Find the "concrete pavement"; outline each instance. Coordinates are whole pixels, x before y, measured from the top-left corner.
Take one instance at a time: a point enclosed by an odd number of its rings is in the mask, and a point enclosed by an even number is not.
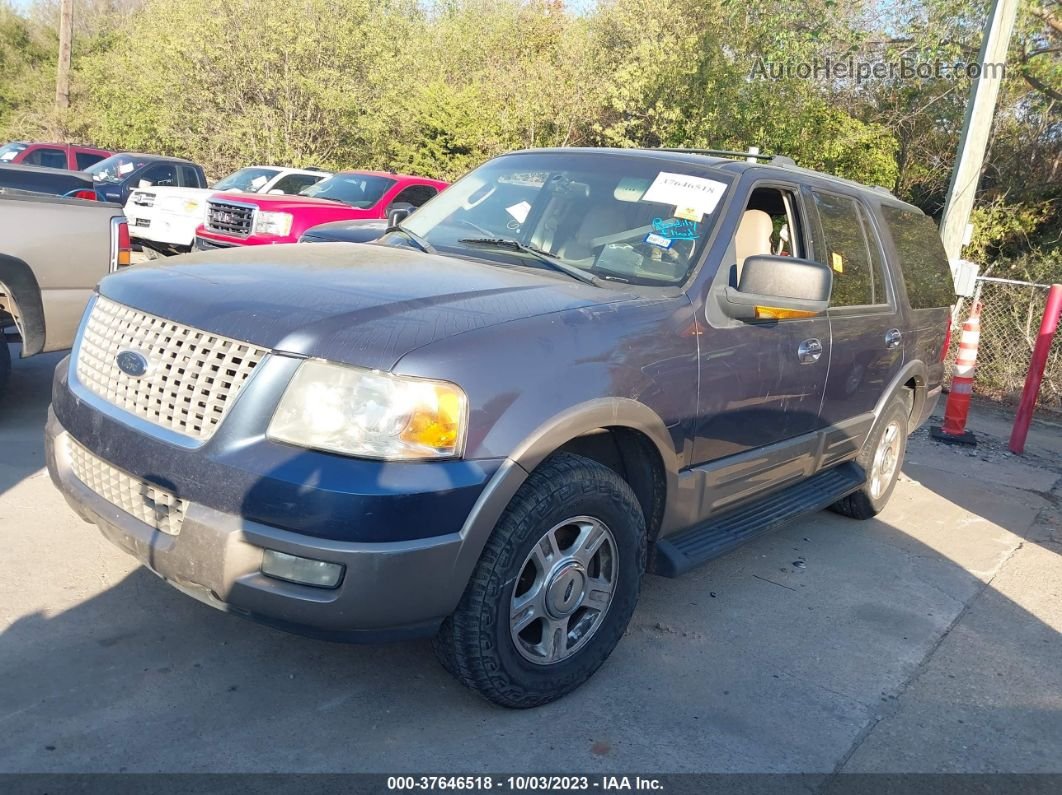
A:
[[[985,442],[974,452],[931,443],[923,430],[912,439],[902,480],[887,511],[862,524],[825,512],[807,518],[675,581],[650,576],[630,630],[607,664],[579,691],[554,705],[521,713],[496,708],[461,688],[436,663],[427,642],[365,647],[337,645],[290,636],[220,613],[187,598],[136,565],[71,513],[42,470],[41,434],[54,355],[17,364],[0,410],[0,771],[707,772],[1062,771],[1062,537],[1059,427],[1036,426],[1026,460],[1006,455],[998,439],[1000,420],[984,412]]]

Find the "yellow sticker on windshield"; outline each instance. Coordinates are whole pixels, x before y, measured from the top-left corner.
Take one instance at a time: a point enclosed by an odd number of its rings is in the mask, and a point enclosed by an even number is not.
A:
[[[703,213],[696,209],[691,207],[686,207],[676,206],[674,216],[680,219],[695,222],[700,222],[703,218]]]
[[[843,273],[843,257],[841,254],[834,252],[831,259],[831,265],[834,271],[838,273]]]

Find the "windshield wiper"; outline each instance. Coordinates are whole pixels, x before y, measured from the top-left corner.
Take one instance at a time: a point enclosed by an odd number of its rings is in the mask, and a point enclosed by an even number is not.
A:
[[[385,231],[385,234],[394,233],[400,233],[404,235],[415,244],[415,246],[425,253],[434,254],[438,253],[436,249],[424,238],[408,229],[399,225],[389,226]]]
[[[475,246],[498,248],[527,253],[552,268],[582,282],[599,287],[603,286],[599,279],[586,271],[571,265],[538,248],[524,244],[518,241],[506,238],[468,238],[458,240],[459,243]]]

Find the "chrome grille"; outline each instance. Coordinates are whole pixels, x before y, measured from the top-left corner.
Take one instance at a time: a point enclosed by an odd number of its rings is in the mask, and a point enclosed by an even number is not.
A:
[[[188,501],[134,477],[98,458],[68,436],[67,446],[71,468],[75,477],[91,490],[118,508],[151,527],[166,534],[176,536],[180,532],[188,505]]]
[[[138,191],[134,191],[132,195],[132,203],[135,205],[145,207],[151,207],[154,205],[156,196],[154,193]]]
[[[214,200],[207,200],[207,220],[206,227],[213,231],[240,236],[249,236],[253,228],[255,208],[249,206]]]
[[[133,309],[100,296],[93,306],[78,347],[76,370],[78,379],[86,388],[133,415],[198,440],[205,440],[211,437],[239,392],[268,351],[246,343],[199,330]],[[138,378],[119,369],[117,358],[122,351],[138,352],[148,361],[147,372]]]

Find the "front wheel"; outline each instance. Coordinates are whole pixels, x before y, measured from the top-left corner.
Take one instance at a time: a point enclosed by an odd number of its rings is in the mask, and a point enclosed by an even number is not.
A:
[[[441,661],[461,682],[497,704],[518,709],[536,706],[558,699],[586,681],[609,656],[627,627],[637,602],[646,556],[646,530],[642,509],[628,484],[613,471],[584,457],[559,453],[535,470],[514,497],[489,540],[457,610],[444,624],[434,644]]]

